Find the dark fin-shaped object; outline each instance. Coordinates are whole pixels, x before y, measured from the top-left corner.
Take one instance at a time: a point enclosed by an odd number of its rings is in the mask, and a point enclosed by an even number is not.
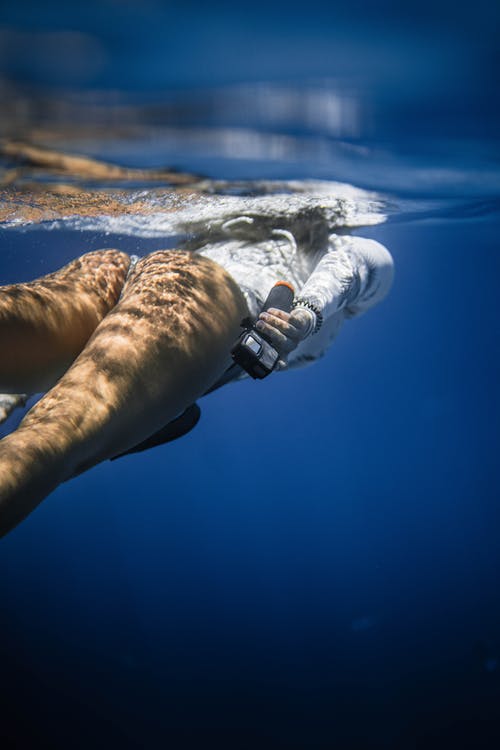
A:
[[[209,394],[230,382],[237,379],[238,377],[243,371],[241,367],[234,362],[223,374],[203,395],[207,395]]]
[[[110,459],[113,460],[127,455],[144,451],[149,449],[175,440],[183,436],[189,432],[195,427],[199,420],[201,415],[200,407],[195,403],[190,406],[178,417],[170,422],[158,431],[142,442]]]

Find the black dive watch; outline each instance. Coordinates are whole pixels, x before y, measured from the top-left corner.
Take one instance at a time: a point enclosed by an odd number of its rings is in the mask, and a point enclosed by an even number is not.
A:
[[[234,362],[247,372],[253,379],[262,379],[269,375],[275,368],[280,358],[279,354],[266,337],[255,328],[255,321],[247,318],[241,323],[245,329],[230,352]],[[294,295],[294,289],[288,282],[280,281],[273,286],[264,304],[262,311],[266,311],[270,308],[276,308],[287,312],[291,312]]]

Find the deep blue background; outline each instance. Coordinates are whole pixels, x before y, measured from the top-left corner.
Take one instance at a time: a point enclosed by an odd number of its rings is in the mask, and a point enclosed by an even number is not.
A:
[[[311,368],[225,388],[203,400],[201,425],[183,440],[148,453],[98,467],[61,488],[0,545],[1,680],[5,689],[0,727],[6,747],[97,748],[197,748],[212,745],[231,748],[497,748],[500,742],[500,632],[498,515],[498,277],[498,116],[496,38],[498,18],[491,3],[474,3],[474,10],[433,3],[403,7],[393,2],[320,5],[254,5],[236,11],[231,4],[101,3],[63,12],[63,4],[15,4],[3,11],[7,40],[29,31],[79,29],[98,58],[93,67],[49,54],[36,35],[3,55],[4,79],[43,90],[122,90],[139,97],[177,88],[193,101],[203,88],[254,81],[285,82],[299,87],[321,75],[368,102],[370,115],[357,142],[383,148],[408,165],[403,175],[390,159],[352,164],[359,183],[378,189],[390,184],[393,198],[459,197],[456,211],[397,221],[359,232],[387,244],[396,260],[396,281],[388,299],[364,317],[348,322],[328,356]],[[110,238],[64,232],[19,232],[2,231],[2,281],[32,277],[57,267],[84,250],[110,244]],[[267,176],[317,176],[318,164],[267,164]],[[254,174],[252,163],[222,162],[219,171],[241,177]],[[157,241],[113,238],[128,250],[151,249]],[[334,158],[323,167],[322,176],[339,177]],[[443,165],[456,172],[457,180],[441,183]],[[219,177],[216,157],[202,165]],[[465,203],[478,209],[464,216]]]

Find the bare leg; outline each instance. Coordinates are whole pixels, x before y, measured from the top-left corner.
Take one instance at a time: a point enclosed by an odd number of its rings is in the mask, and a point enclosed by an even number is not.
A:
[[[20,521],[60,483],[82,471],[137,444],[174,418],[213,384],[230,362],[229,350],[238,333],[240,320],[248,313],[243,296],[233,279],[219,266],[206,258],[182,251],[159,251],[138,262],[127,281],[120,301],[100,324],[79,357],[52,390],[33,407],[16,431],[0,442],[0,533],[5,533]]]
[[[0,154],[21,163],[26,171],[40,168],[52,173],[94,180],[110,181],[139,180],[155,180],[173,185],[184,185],[194,183],[201,178],[194,175],[169,169],[135,169],[120,166],[77,154],[70,154],[30,143],[26,143],[10,140],[0,140]],[[9,184],[23,174],[22,168],[8,175],[5,182]]]
[[[122,290],[130,263],[130,256],[116,250],[101,250],[84,255],[56,272],[31,282],[0,287],[0,393],[36,393],[45,391],[53,385],[78,355],[101,320],[115,305]]]

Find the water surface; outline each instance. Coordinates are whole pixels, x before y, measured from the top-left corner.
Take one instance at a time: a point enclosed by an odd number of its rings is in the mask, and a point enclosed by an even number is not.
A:
[[[53,747],[174,747],[365,748],[496,747],[500,738],[500,636],[498,516],[498,251],[500,182],[493,11],[481,2],[474,11],[423,3],[410,20],[392,3],[383,3],[384,21],[359,6],[300,14],[297,4],[263,15],[260,6],[231,15],[225,7],[169,11],[151,1],[146,16],[132,2],[115,21],[115,42],[109,29],[116,5],[102,3],[97,22],[75,8],[73,17],[33,6],[30,26],[10,8],[3,25],[3,40],[35,39],[30,55],[9,54],[2,91],[9,108],[1,133],[136,168],[172,167],[219,182],[220,194],[255,195],[255,181],[336,181],[375,194],[380,221],[357,224],[351,231],[383,242],[395,257],[396,279],[388,299],[366,315],[347,324],[327,357],[310,368],[224,388],[203,400],[199,427],[179,442],[96,468],[59,489],[1,545],[0,582],[3,678],[10,686],[3,725],[12,747],[23,738]],[[175,228],[119,214],[117,220],[70,218],[0,227],[2,283],[36,277],[91,249],[112,245],[138,254],[177,244]],[[80,45],[96,44],[92,71],[70,56],[68,66],[51,67],[44,34],[78,29]],[[154,206],[158,184],[138,180],[104,186]],[[75,179],[74,186],[103,191],[103,185]],[[177,33],[168,35],[164,19],[176,24]]]

